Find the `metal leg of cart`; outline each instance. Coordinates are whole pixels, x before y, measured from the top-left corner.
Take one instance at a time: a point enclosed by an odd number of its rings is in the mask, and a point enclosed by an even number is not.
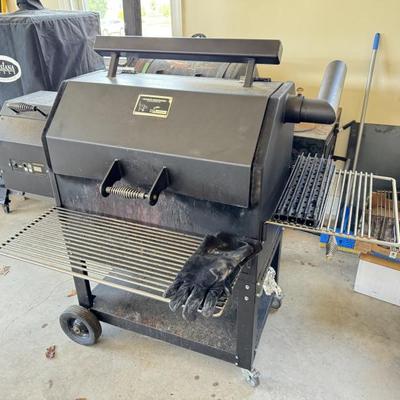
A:
[[[241,367],[247,382],[253,386],[258,386],[259,382],[259,373],[253,367],[253,361],[255,356],[256,348],[257,318],[258,307],[259,299],[257,295],[257,264],[253,261],[243,268],[249,268],[248,274],[241,274],[238,283],[237,281],[238,299],[237,322],[237,346],[236,365]]]
[[[275,293],[271,293],[267,294],[264,289],[264,280],[268,279],[268,274],[272,267],[274,270],[273,279],[276,285],[275,277],[278,273],[279,267],[282,236],[280,232],[279,240],[275,242],[272,257],[267,262],[260,274],[257,267],[257,258],[253,258],[245,268],[248,273],[242,273],[236,285],[238,292],[237,329],[237,346],[236,365],[240,367],[247,382],[254,387],[258,386],[260,382],[260,373],[253,366],[256,350],[265,324],[270,310],[273,306],[273,302],[275,297]]]
[[[0,205],[2,206],[3,210],[5,213],[9,213],[10,212],[10,208],[9,204],[10,204],[9,194],[10,194],[9,190],[5,187],[4,182],[0,174]]]
[[[93,305],[93,295],[91,290],[91,286],[89,281],[81,278],[74,277],[74,282],[77,294],[79,305],[86,308],[90,309]],[[85,268],[86,262],[82,260],[81,263],[71,262],[72,271],[79,272],[83,271],[73,267],[78,267]],[[87,276],[87,271],[84,270],[82,273]]]

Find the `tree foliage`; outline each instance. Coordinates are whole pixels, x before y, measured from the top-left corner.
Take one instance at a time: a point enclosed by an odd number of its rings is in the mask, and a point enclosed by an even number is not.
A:
[[[106,14],[108,7],[107,0],[89,0],[87,1],[88,9],[90,10],[99,12],[100,16],[100,18],[104,18]]]

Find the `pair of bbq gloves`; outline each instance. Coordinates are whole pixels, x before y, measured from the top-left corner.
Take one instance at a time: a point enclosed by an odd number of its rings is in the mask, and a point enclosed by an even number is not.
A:
[[[203,316],[208,318],[213,315],[219,298],[224,294],[230,295],[235,274],[240,265],[245,259],[261,250],[261,245],[259,241],[236,236],[226,233],[220,233],[215,236],[207,235],[199,247],[186,263],[182,269],[177,275],[175,280],[165,292],[164,296],[170,299],[169,307],[174,313],[183,306],[182,314],[184,319],[191,321],[195,320],[200,307]]]

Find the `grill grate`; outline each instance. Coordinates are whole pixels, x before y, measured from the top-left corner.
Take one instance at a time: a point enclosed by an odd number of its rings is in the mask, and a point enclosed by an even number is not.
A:
[[[162,301],[169,302],[163,296],[163,292],[174,280],[177,274],[202,241],[200,237],[143,225],[128,221],[54,207],[36,219],[8,240],[0,245],[0,254],[12,258],[77,277],[89,280]],[[227,302],[227,297],[219,299],[215,316],[221,314]]]
[[[331,158],[326,159],[315,156],[314,157],[301,155],[297,159],[290,177],[276,208],[274,215],[274,219],[313,226],[317,226],[320,221],[322,214],[322,206],[326,199],[335,168],[335,164]]]
[[[333,174],[333,178],[327,190],[327,196],[319,207],[322,212],[317,224],[308,224],[306,219],[291,218],[287,216],[287,212],[281,213],[279,208],[287,192],[297,190],[295,182],[293,188],[289,181],[272,219],[268,223],[290,228],[316,233],[322,233],[379,244],[400,249],[400,241],[397,186],[395,179],[363,172],[336,170]],[[301,162],[306,163],[305,157],[299,157],[297,164]],[[291,176],[297,172],[295,168]],[[380,190],[383,186],[386,190]]]

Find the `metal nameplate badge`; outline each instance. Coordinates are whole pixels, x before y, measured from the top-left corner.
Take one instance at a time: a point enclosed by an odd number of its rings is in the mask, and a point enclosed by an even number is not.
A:
[[[135,115],[139,115],[155,117],[162,118],[167,118],[172,104],[173,98],[166,96],[149,95],[139,94],[133,113]]]

